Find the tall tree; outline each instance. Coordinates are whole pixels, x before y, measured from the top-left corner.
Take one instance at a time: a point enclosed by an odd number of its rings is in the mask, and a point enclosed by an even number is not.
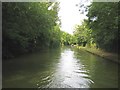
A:
[[[49,40],[54,38],[49,38],[52,34],[50,33],[57,32],[54,27],[56,26],[56,21],[58,20],[57,11],[57,5],[59,4],[55,3],[52,7],[53,8],[49,10],[49,7],[54,4],[52,3],[43,2],[37,3],[38,2],[30,3],[32,2],[27,3],[21,2],[22,3],[17,2],[11,3],[13,2],[6,2],[2,4],[3,24],[2,22],[3,28],[3,58],[6,57],[6,58],[10,56],[14,56],[37,49],[44,47],[49,47],[50,45],[51,40]]]
[[[93,31],[94,40],[95,40],[99,48],[100,48],[110,51],[117,51],[118,47],[118,12],[119,8],[118,7],[118,3],[116,2],[111,3],[109,2],[103,2],[105,3],[101,2],[100,3],[96,2],[93,2],[89,8],[89,11],[87,16],[90,18],[88,18],[89,20],[89,26]]]

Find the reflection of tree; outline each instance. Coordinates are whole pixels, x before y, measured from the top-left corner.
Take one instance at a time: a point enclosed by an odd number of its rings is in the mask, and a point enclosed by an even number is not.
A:
[[[33,88],[38,86],[36,85],[39,84],[39,86],[44,87],[50,83],[50,81],[52,78],[56,68],[56,63],[58,63],[58,60],[60,56],[60,52],[61,52],[60,48],[56,49],[45,49],[40,52],[35,52],[37,53],[29,54],[24,56],[18,57],[20,58],[13,59],[9,61],[5,62],[4,60],[3,63],[3,87],[10,87],[21,88],[21,87],[25,88],[29,87]],[[9,66],[9,70],[8,68]]]

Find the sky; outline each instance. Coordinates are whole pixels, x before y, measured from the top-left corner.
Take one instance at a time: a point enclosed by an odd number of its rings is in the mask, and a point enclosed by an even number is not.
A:
[[[59,0],[60,4],[60,6],[59,4],[60,9],[58,13],[58,15],[61,20],[61,30],[62,30],[71,34],[73,34],[74,28],[76,24],[80,24],[79,25],[81,24],[83,19],[87,18],[88,17],[84,14],[81,14],[79,10],[80,9],[79,4],[85,3],[84,4],[88,5],[91,3],[89,2],[84,2],[89,0]],[[75,5],[78,4],[78,6]]]

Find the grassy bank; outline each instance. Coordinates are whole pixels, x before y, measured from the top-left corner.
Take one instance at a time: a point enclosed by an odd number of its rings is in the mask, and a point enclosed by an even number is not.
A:
[[[120,61],[118,57],[119,55],[115,53],[107,52],[103,50],[94,48],[90,48],[78,46],[75,46],[79,49],[82,49],[86,51],[99,56],[112,61],[116,62],[120,64]]]

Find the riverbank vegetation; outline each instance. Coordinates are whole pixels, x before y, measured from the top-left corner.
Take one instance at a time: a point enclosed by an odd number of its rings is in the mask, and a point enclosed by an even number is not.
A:
[[[88,19],[84,20],[82,24],[83,25],[77,25],[74,34],[77,38],[77,40],[78,48],[82,48],[78,46],[82,46],[86,48],[83,49],[94,54],[96,54],[107,59],[114,60],[112,61],[118,62],[118,56],[119,52],[118,43],[120,41],[118,27],[118,19],[120,16],[117,14],[120,12],[118,7],[119,3],[111,3],[109,2],[105,3],[101,3],[93,2],[87,9],[86,7],[86,11],[88,11],[88,15],[87,13]]]
[[[73,35],[63,31],[61,31],[60,26],[61,21],[60,20],[58,16],[59,7],[59,3],[51,2],[44,2],[36,3],[38,2],[30,3],[22,3],[24,2],[18,3],[13,2],[15,3],[8,2],[10,3],[3,3],[2,6],[2,19],[3,17],[2,24],[3,31],[2,44],[3,44],[2,55],[5,59],[17,56],[25,53],[34,51],[39,50],[45,48],[53,48],[58,47],[64,45],[70,45],[75,46],[73,45],[81,46],[89,48],[101,49],[107,52],[112,52],[117,54],[119,52],[118,45],[119,40],[120,42],[118,27],[118,21],[120,16],[118,13],[120,12],[118,7],[119,3],[108,3],[110,2],[105,3],[101,3],[93,2],[90,6],[86,7],[84,12],[88,12],[87,16],[89,17],[83,21],[82,25],[76,25],[75,28]],[[84,6],[85,5],[81,5],[80,7]]]
[[[83,44],[83,46],[88,45],[90,47],[92,47],[92,45],[96,47],[96,48],[100,48],[105,50],[107,51],[118,52],[118,43],[120,40],[118,37],[118,17],[119,19],[118,12],[118,3],[97,3],[96,2],[92,3],[89,7],[87,17],[88,15],[88,19],[84,21],[82,25],[78,25],[76,28],[75,33],[74,33],[77,38],[78,36],[78,45]]]
[[[69,45],[73,42],[72,39],[71,35],[65,32],[60,30],[60,24],[56,23],[59,22],[61,22],[60,21],[57,14],[59,9],[58,7],[59,3],[45,2],[47,3],[43,2],[37,3],[38,2],[32,3],[20,3],[16,2],[12,3],[11,2],[7,3],[3,3],[2,6],[2,13],[3,23],[2,21],[3,27],[3,38],[2,36],[3,51],[2,49],[3,58],[11,58],[25,53],[34,51],[39,50],[43,48],[49,48],[58,47],[61,45]]]
[[[119,58],[117,53],[112,52],[108,52],[102,49],[99,49],[91,47],[85,47],[81,46],[77,46],[75,47],[81,50],[84,50],[95,55],[99,56],[108,60],[110,60],[117,63],[120,63]]]

